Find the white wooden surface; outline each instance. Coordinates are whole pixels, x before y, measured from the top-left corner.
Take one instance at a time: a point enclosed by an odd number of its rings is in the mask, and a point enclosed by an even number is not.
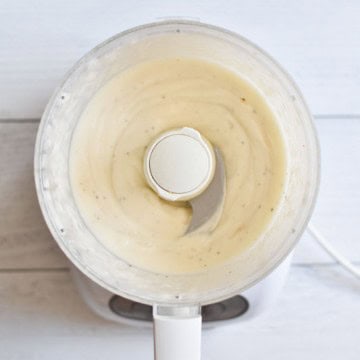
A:
[[[56,0],[0,0],[0,118],[36,118],[40,116],[50,93],[73,62],[97,44],[114,34],[133,26],[167,17],[189,17],[219,25],[238,32],[259,44],[281,62],[295,78],[304,92],[314,113],[360,113],[360,103],[354,94],[360,90],[360,3],[356,0],[289,0],[226,0],[189,0],[185,1],[173,0]]]
[[[205,331],[203,337],[203,360],[236,359],[256,360],[261,359],[281,360],[298,359],[335,359],[358,360],[360,348],[358,340],[359,326],[356,316],[360,311],[359,303],[353,301],[358,296],[360,288],[359,283],[348,277],[336,266],[327,266],[299,267],[292,267],[289,280],[279,303],[273,313],[238,327],[222,328]],[[70,279],[68,271],[55,272],[30,272],[6,274],[0,274],[0,282],[2,289],[0,320],[0,359],[48,360],[81,359],[93,360],[102,359],[135,359],[148,360],[152,359],[152,340],[150,331],[129,328],[102,320],[85,308]]]
[[[152,340],[149,332],[109,323],[92,314],[81,301],[70,279],[65,258],[55,245],[41,217],[35,194],[32,173],[32,155],[38,119],[51,92],[71,64],[85,52],[102,40],[131,26],[169,16],[185,16],[199,19],[237,31],[262,46],[283,64],[301,86],[314,114],[322,149],[323,174],[320,194],[313,218],[314,224],[348,257],[360,265],[360,101],[360,3],[356,1],[260,1],[171,1],[149,0],[117,1],[113,0],[93,1],[28,1],[0,0],[0,280],[0,359],[152,359]],[[277,307],[266,317],[236,328],[221,328],[204,333],[204,359],[347,359],[360,359],[360,284],[332,261],[306,233],[297,249],[288,282]]]

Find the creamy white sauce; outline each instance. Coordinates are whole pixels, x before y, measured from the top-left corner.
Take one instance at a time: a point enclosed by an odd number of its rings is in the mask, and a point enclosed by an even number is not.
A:
[[[266,229],[279,203],[286,180],[286,158],[284,142],[275,118],[263,97],[247,82],[220,66],[203,61],[188,59],[168,59],[135,66],[119,74],[101,88],[89,102],[74,132],[70,157],[70,175],[73,193],[78,207],[87,225],[105,247],[132,265],[153,271],[169,273],[181,273],[205,270],[212,266],[225,262],[244,251],[255,242]],[[186,126],[195,128],[223,153],[226,171],[226,196],[223,211],[217,227],[210,233],[196,233],[184,236],[191,217],[191,209],[187,203],[174,203],[163,200],[148,186],[143,173],[143,158],[146,148],[156,136],[167,130]]]

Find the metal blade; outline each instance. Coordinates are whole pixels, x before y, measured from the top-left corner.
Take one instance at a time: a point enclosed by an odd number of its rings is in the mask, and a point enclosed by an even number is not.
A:
[[[226,180],[224,163],[223,158],[219,149],[215,147],[216,165],[214,177],[211,183],[205,191],[197,197],[189,201],[192,208],[192,218],[188,228],[185,233],[185,235],[195,232],[195,231],[208,232],[212,231],[217,225],[220,219],[222,212],[225,199],[225,190]]]

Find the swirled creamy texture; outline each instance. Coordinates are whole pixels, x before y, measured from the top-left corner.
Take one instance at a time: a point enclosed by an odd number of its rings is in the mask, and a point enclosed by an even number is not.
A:
[[[101,88],[89,102],[78,123],[73,136],[70,158],[70,175],[73,192],[77,205],[87,225],[103,245],[115,254],[132,265],[156,272],[177,273],[200,271],[227,261],[244,251],[258,239],[268,226],[280,200],[286,177],[286,159],[283,139],[275,118],[264,99],[253,87],[233,73],[218,65],[191,59],[168,59],[137,65],[119,74]],[[173,203],[162,200],[148,185],[143,174],[143,158],[146,147],[159,134],[167,130],[186,126],[195,128],[223,153],[226,171],[226,197],[223,212],[216,228],[210,233],[195,233],[184,236],[193,211],[186,203]]]

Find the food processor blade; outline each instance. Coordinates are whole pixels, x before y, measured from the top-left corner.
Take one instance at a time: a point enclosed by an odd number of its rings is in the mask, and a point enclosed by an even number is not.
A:
[[[215,148],[216,165],[215,169],[215,173],[212,181],[206,190],[198,196],[189,201],[193,212],[191,221],[185,233],[186,235],[196,231],[209,232],[213,230],[220,220],[225,199],[225,189],[226,181],[225,168],[223,158],[219,149]]]

